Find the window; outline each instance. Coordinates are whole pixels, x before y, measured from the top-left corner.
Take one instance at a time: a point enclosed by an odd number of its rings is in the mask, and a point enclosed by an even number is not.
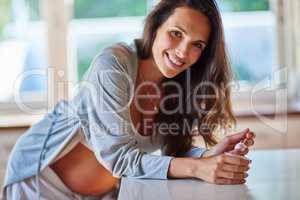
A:
[[[141,30],[144,16],[146,15],[148,9],[154,1],[140,0],[139,1],[133,0],[74,0],[74,17],[71,22],[72,36],[74,42],[77,50],[76,57],[77,55],[77,79],[80,80],[91,62],[92,58],[105,47],[117,42],[130,42],[132,38],[137,37],[141,34]]]
[[[246,0],[217,0],[222,11],[228,12],[232,12],[251,11],[264,11],[269,10],[270,6],[270,4],[269,0],[250,0],[252,1]]]
[[[238,79],[245,83],[252,84],[271,75],[278,62],[276,56],[277,52],[276,45],[276,16],[270,8],[269,0],[219,0],[219,5],[222,11],[223,22],[224,24],[226,41],[234,71]]]
[[[44,29],[43,21],[40,19],[39,4],[39,0],[1,0],[0,5],[0,64],[1,68],[0,79],[0,104],[1,112],[8,110],[13,110],[17,107],[18,101],[20,101],[27,106],[37,106],[37,102],[46,102],[47,79],[46,72],[47,68],[46,57],[46,51]]]
[[[269,0],[217,0],[222,11],[222,15],[224,24],[226,41],[234,71],[237,78],[244,87],[249,86],[257,81],[269,76],[278,64],[276,57],[276,19],[274,14],[271,10]],[[74,0],[74,17],[72,21],[72,32],[76,46],[77,66],[77,77],[79,81],[89,65],[92,59],[101,49],[115,42],[122,41],[129,42],[132,38],[140,35],[143,19],[147,12],[147,8],[151,7],[151,1],[141,0],[142,1],[127,0],[123,1],[119,0],[102,0],[98,1],[94,0],[87,1],[81,0]]]
[[[274,80],[278,74],[280,60],[278,56],[278,37],[277,32],[278,28],[277,15],[273,9],[274,1],[268,0],[217,0],[222,13],[222,17],[225,31],[225,39],[235,77],[238,81],[233,90],[233,94],[234,110],[238,113],[245,113],[274,112],[279,101],[276,89]],[[286,102],[287,94],[282,94],[280,102]],[[286,80],[282,79],[278,82],[286,82]]]
[[[75,0],[71,1],[63,0],[0,0],[0,7],[0,85],[0,113],[1,121],[6,111],[19,110],[16,96],[20,98],[23,104],[33,107],[42,107],[43,103],[50,104],[46,101],[61,92],[55,85],[61,83],[57,80],[68,80],[71,73],[71,81],[79,82],[95,55],[105,47],[113,43],[121,41],[130,42],[132,38],[140,36],[142,30],[144,18],[148,11],[158,0]],[[240,90],[234,93],[238,98],[234,99],[236,107],[244,104],[239,98],[246,96],[248,101],[251,88],[265,78],[270,79],[278,67],[288,67],[291,74],[299,68],[299,30],[299,2],[292,0],[217,0],[222,13],[225,30],[225,36],[230,57],[236,76],[240,82]],[[260,96],[267,99],[273,98],[275,95],[263,91]],[[49,76],[49,69],[59,70],[53,74],[54,78]],[[60,69],[68,75],[58,79]],[[54,93],[49,92],[49,87],[53,87]],[[53,103],[58,99],[53,97]],[[66,87],[73,88],[72,84]],[[74,15],[70,17],[71,10]],[[295,83],[293,88],[298,88]],[[246,103],[246,107],[250,106]]]

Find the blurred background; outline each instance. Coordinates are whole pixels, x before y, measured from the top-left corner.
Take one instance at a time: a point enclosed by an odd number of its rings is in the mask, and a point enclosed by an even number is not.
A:
[[[249,84],[262,79],[271,74],[273,66],[279,65],[276,59],[276,17],[271,9],[270,0],[219,0],[219,5],[222,10],[227,44],[234,70],[239,80]],[[88,67],[92,59],[102,48],[119,41],[131,42],[132,38],[139,37],[142,30],[143,20],[149,9],[155,4],[155,0],[74,0],[72,7],[72,17],[69,22],[68,26],[70,26],[69,36],[72,37],[72,42],[75,49],[73,56],[75,60],[76,79],[80,80]],[[1,12],[0,21],[0,49],[1,55],[0,64],[4,69],[7,65],[6,73],[1,73],[0,84],[6,86],[1,89],[0,102],[6,102],[12,100],[13,93],[12,83],[20,73],[35,69],[43,69],[48,66],[47,59],[47,48],[45,22],[42,17],[41,0],[1,0],[0,8]],[[47,76],[33,76],[20,82],[20,93],[25,95],[29,92],[41,96],[46,94],[47,86]],[[6,81],[10,81],[8,85]]]
[[[81,79],[95,55],[108,45],[121,41],[130,42],[141,35],[144,17],[158,0],[0,0],[0,128],[0,142],[1,166],[4,166],[9,152],[16,139],[31,125],[38,120],[61,98],[70,98],[74,92],[73,88]],[[250,127],[256,131],[259,139],[254,149],[274,148],[287,148],[300,147],[300,138],[297,132],[299,128],[298,89],[298,78],[300,66],[300,16],[298,12],[300,8],[299,0],[216,0],[222,12],[227,47],[237,82],[233,86],[233,106],[238,118],[238,129],[245,127]],[[62,93],[57,85],[58,81],[67,83]]]

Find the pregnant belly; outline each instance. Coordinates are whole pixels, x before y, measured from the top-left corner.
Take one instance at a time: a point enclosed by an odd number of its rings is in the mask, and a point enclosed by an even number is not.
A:
[[[65,185],[71,190],[76,193],[84,195],[101,195],[106,193],[113,189],[118,183],[120,179],[113,177],[111,173],[102,166],[97,160],[93,152],[79,142],[70,152],[63,157],[52,164],[50,166],[54,171],[60,178]]]

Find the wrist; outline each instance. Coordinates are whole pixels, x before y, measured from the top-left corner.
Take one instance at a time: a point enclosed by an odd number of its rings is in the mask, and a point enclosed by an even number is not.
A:
[[[189,176],[193,178],[197,178],[198,177],[199,169],[200,165],[201,167],[200,161],[201,163],[201,158],[199,159],[200,158],[192,160],[190,166],[190,171],[189,169],[190,173]]]
[[[202,155],[201,157],[205,158],[211,156],[212,155],[212,151],[207,149]]]
[[[197,170],[198,162],[199,158],[173,158],[170,163],[170,165],[168,173],[168,177],[171,178],[193,178],[195,177],[195,173]]]

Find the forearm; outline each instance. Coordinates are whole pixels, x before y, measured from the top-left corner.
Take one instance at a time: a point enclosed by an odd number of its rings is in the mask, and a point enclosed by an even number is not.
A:
[[[173,158],[170,163],[168,173],[168,178],[194,178],[194,170],[196,167],[198,158]]]

